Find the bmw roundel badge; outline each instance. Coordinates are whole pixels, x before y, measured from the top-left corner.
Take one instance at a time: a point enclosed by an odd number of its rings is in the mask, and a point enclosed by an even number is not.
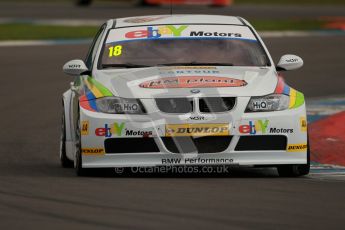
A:
[[[200,90],[196,89],[193,89],[192,88],[191,93],[195,94],[200,93]]]

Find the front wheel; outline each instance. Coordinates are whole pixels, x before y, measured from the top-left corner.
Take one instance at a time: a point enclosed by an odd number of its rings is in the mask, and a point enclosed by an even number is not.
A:
[[[310,168],[310,164],[306,164],[304,165],[289,165],[279,166],[277,167],[278,171],[280,177],[298,177],[303,176],[309,174]]]
[[[66,128],[65,117],[64,106],[62,109],[61,129],[60,142],[60,158],[61,166],[65,168],[69,168],[73,167],[73,161],[69,160],[66,153]]]
[[[310,150],[309,141],[308,139],[307,148],[307,164],[299,165],[285,165],[277,166],[277,168],[279,176],[284,177],[296,177],[303,176],[309,174],[310,170]]]

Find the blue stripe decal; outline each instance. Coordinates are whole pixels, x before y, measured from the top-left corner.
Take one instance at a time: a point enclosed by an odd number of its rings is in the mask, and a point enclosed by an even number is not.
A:
[[[96,99],[95,95],[91,92],[87,86],[85,84],[84,88],[85,92],[85,97],[86,95],[89,104],[91,108],[95,110],[96,111],[98,111],[95,100]]]
[[[88,101],[96,99],[95,95],[85,86],[84,88],[85,90],[85,94],[88,100]]]
[[[284,94],[289,96],[290,94],[290,87],[286,84],[284,85],[283,94]]]
[[[95,100],[90,100],[89,103],[91,108],[92,108],[96,111],[98,111],[97,108]]]

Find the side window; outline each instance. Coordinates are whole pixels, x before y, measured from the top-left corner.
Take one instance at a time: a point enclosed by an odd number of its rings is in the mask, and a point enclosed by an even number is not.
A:
[[[101,39],[106,27],[106,24],[104,24],[99,30],[96,35],[89,50],[88,54],[85,61],[87,67],[91,70],[92,68],[93,63],[97,52],[97,50],[99,46]]]

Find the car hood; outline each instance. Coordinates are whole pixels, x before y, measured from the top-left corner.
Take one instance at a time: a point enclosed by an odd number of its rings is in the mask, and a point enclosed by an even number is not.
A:
[[[246,96],[261,96],[273,93],[277,84],[277,74],[274,68],[266,67],[197,67],[199,66],[185,67],[158,67],[142,68],[120,69],[113,69],[97,71],[93,77],[107,88],[116,96],[127,98],[158,98],[181,97],[187,97],[197,95],[207,95],[208,97],[217,96],[229,97]]]

